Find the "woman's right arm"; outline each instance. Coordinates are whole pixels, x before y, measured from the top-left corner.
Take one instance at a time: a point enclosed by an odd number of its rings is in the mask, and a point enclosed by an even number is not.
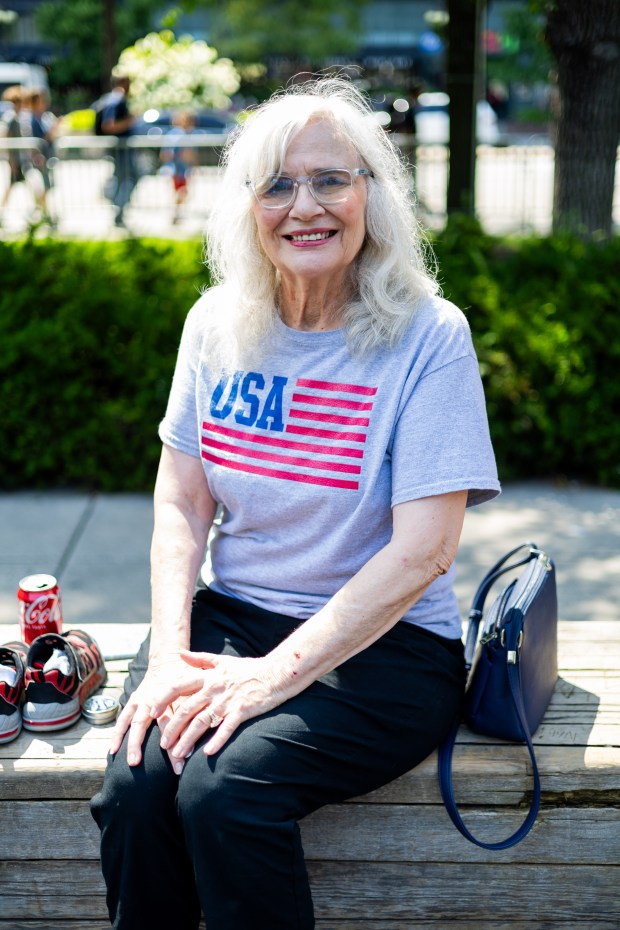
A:
[[[209,491],[201,460],[163,445],[154,496],[154,528],[151,550],[152,623],[149,666],[144,680],[132,695],[118,718],[112,737],[111,752],[117,753],[125,734],[129,730],[127,753],[130,764],[138,764],[141,758],[141,747],[146,732],[154,718],[151,709],[161,694],[173,682],[176,686],[183,682],[185,693],[191,693],[201,687],[203,679],[180,658],[180,650],[189,648],[191,607],[197,576],[204,557],[209,532],[215,515],[216,505]]]

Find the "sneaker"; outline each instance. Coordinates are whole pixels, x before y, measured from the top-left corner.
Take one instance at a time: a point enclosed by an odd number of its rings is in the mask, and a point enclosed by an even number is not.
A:
[[[80,718],[81,706],[90,695],[105,683],[107,676],[103,658],[96,642],[86,633],[80,630],[71,630],[64,634],[49,633],[39,636],[31,645],[27,655],[25,677],[25,701],[23,709],[23,726],[30,731],[51,731],[67,728]]]
[[[22,718],[21,703],[24,687],[25,660],[28,647],[23,642],[13,641],[0,646],[0,744],[8,742],[16,738],[22,729]]]

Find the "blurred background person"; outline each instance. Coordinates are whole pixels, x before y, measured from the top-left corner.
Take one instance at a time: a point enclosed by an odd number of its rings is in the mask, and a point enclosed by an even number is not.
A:
[[[32,138],[37,140],[37,147],[23,150],[22,159],[22,170],[35,202],[35,216],[38,211],[38,219],[53,225],[53,220],[48,209],[48,194],[51,187],[49,160],[53,153],[53,141],[55,134],[57,119],[49,109],[50,101],[46,90],[42,88],[33,88],[23,92],[22,105],[19,115],[21,134],[23,138]]]
[[[111,78],[111,91],[93,105],[96,112],[95,125],[96,134],[117,137],[119,145],[113,150],[114,166],[114,175],[106,186],[105,193],[116,208],[115,224],[121,227],[125,225],[124,212],[138,180],[138,173],[134,153],[127,146],[127,140],[134,128],[135,118],[129,109],[128,96],[131,82],[125,75],[113,74]]]
[[[16,85],[6,88],[2,95],[3,102],[7,105],[0,116],[0,139],[4,138],[13,139],[22,137],[19,118],[23,96],[21,87]],[[6,156],[9,168],[8,183],[1,196],[0,205],[0,225],[2,221],[2,215],[8,203],[14,185],[24,180],[22,168],[22,160],[20,151],[16,149],[8,149]]]
[[[183,145],[184,137],[196,133],[194,112],[187,110],[180,110],[173,115],[171,129],[167,134],[167,146],[161,150],[160,158],[163,163],[162,172],[170,175],[174,189],[175,201],[174,223],[179,222],[182,206],[186,203],[188,192],[188,181],[191,174],[191,170],[198,162],[198,152],[196,148]]]
[[[493,79],[488,82],[487,88],[486,99],[496,114],[499,121],[506,122],[510,114],[510,96],[508,86],[502,81],[497,79]]]

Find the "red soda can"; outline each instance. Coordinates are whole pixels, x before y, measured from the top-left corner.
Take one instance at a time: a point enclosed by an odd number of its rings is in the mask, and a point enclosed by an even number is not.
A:
[[[62,617],[60,588],[55,577],[48,574],[35,574],[24,577],[19,583],[17,594],[20,611],[20,625],[22,638],[25,644],[29,645],[40,635],[52,632],[60,634],[62,630]]]

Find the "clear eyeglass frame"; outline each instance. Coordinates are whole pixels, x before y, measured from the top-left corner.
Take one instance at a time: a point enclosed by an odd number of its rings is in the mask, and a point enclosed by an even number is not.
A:
[[[265,209],[282,209],[290,207],[296,199],[300,183],[305,183],[316,202],[322,205],[327,205],[344,202],[351,192],[355,178],[360,176],[375,177],[369,168],[348,169],[344,168],[331,168],[318,171],[309,176],[295,178],[282,174],[273,174],[260,178],[255,182],[248,180],[244,184],[251,190],[260,206]],[[342,182],[333,187],[327,184],[329,180]],[[284,186],[277,188],[275,187],[284,181]]]

